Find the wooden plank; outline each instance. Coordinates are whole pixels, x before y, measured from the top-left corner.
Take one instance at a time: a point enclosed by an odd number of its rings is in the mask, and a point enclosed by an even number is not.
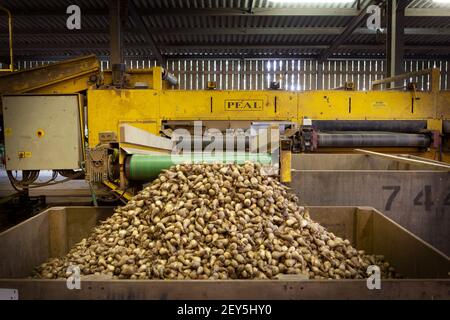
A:
[[[434,168],[430,168],[420,164],[415,164],[400,162],[392,159],[388,159],[380,157],[373,157],[368,155],[355,153],[351,154],[322,154],[306,153],[304,154],[294,154],[292,157],[292,169],[296,171],[370,171],[368,172],[377,171],[423,171],[427,170],[433,172],[435,171],[442,172],[441,170]]]
[[[360,149],[353,149],[357,152],[385,158],[403,162],[415,164],[419,164],[432,167],[435,168],[444,169],[442,170],[450,171],[450,165],[447,164],[442,162],[443,163],[438,163],[435,161],[430,162],[426,159],[420,160],[406,157],[399,155],[395,155],[380,153],[372,151]]]
[[[420,70],[403,74],[391,77],[389,77],[379,80],[375,81],[372,83],[372,87],[373,87],[390,82],[392,82],[419,76],[427,75],[431,73],[432,69],[428,69]]]

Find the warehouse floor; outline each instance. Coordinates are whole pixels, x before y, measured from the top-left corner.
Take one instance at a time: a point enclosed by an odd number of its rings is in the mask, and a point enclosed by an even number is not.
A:
[[[46,196],[48,203],[56,203],[79,202],[84,204],[90,201],[91,198],[88,184],[83,180],[74,180],[52,186],[30,189],[30,196],[38,196],[42,195]],[[5,170],[0,170],[0,198],[12,195],[16,192],[11,185]],[[51,171],[41,171],[38,182],[43,182],[51,178]],[[56,180],[61,180],[65,178],[59,176]]]
[[[75,180],[50,186],[31,189],[29,194],[34,200],[27,205],[19,206],[15,205],[12,200],[17,193],[11,185],[5,170],[2,168],[0,171],[0,231],[7,229],[49,207],[60,206],[81,206],[92,205],[92,201],[88,184],[83,180]],[[38,182],[43,182],[49,180],[51,176],[51,171],[41,171]],[[45,203],[39,203],[36,197],[45,196]],[[106,195],[107,191],[98,191],[96,195]],[[63,177],[58,177],[57,182],[65,178]]]

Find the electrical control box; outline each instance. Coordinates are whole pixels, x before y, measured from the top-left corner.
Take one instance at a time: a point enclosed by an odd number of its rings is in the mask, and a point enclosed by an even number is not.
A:
[[[6,95],[2,97],[5,145],[6,170],[25,170],[78,169],[83,158],[81,103],[81,96],[77,94],[48,94],[44,95],[25,94],[21,95]]]

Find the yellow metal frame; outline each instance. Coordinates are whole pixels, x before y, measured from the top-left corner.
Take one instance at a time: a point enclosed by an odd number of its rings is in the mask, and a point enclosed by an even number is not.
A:
[[[89,79],[92,76],[98,76],[100,71],[100,65],[98,60],[95,55],[90,55],[38,67],[0,75],[0,94],[39,93],[75,93],[87,90],[90,86]]]
[[[151,68],[137,69],[126,70],[127,81],[130,86],[134,86],[138,82],[146,83],[150,89],[159,90],[170,89],[171,85],[167,81],[163,81],[162,77],[163,75],[163,70],[161,66],[156,66]],[[112,82],[112,70],[104,70],[103,73],[103,84],[110,85]]]
[[[115,193],[128,201],[131,200],[132,196],[133,196],[132,194],[128,192],[123,192],[124,188],[120,187],[120,188],[116,185],[113,183],[109,181],[103,181],[103,184],[109,188]]]
[[[290,150],[285,150],[281,149],[280,156],[280,181],[284,183],[290,183],[292,180],[291,170],[292,168],[292,154]]]
[[[84,117],[83,97],[81,94],[78,94],[78,100],[79,116],[80,134],[81,138],[81,142],[82,158],[84,162],[86,158],[85,134],[84,125],[85,124]]]
[[[104,131],[117,131],[120,121],[132,122],[138,120],[133,125],[158,135],[162,122],[167,120],[176,121],[191,121],[195,120],[214,121],[289,121],[300,123],[304,117],[316,120],[426,120],[432,130],[442,130],[442,120],[450,118],[450,92],[441,91],[436,94],[429,92],[416,92],[414,101],[410,92],[388,91],[334,91],[330,90],[297,92],[281,91],[227,91],[213,90],[198,91],[135,89],[125,89],[121,90],[88,90],[88,122],[90,146],[95,146],[98,142],[98,133]],[[226,105],[229,100],[262,100],[264,107],[260,110],[227,111]]]

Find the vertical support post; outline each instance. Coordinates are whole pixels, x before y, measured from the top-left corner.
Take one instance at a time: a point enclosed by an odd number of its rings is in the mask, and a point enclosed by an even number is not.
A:
[[[387,3],[386,13],[387,23],[387,40],[386,44],[387,55],[386,53],[387,61],[387,73],[386,77],[392,77],[404,72],[403,62],[404,58],[404,12],[408,1],[404,0],[388,0]],[[387,87],[402,85],[400,82],[387,83]]]
[[[243,59],[240,59],[241,68],[240,73],[240,86],[239,90],[243,90],[244,86],[245,78],[246,80],[246,75],[243,69],[245,68],[245,58],[241,58]],[[223,88],[218,88],[221,89]]]
[[[282,142],[281,143],[280,154],[281,152],[280,161],[280,181],[283,183],[290,183],[292,180],[291,172],[292,162],[292,155],[291,151],[292,141],[289,139],[284,139],[280,141]]]
[[[122,148],[120,142],[119,144],[119,165],[120,169],[119,174],[119,179],[120,181],[119,186],[121,190],[126,190],[128,183],[128,181],[126,177],[124,165],[125,165],[126,157],[126,153]],[[122,130],[120,130],[120,123],[121,125],[120,121],[119,124],[117,128],[118,136],[118,141],[122,141]]]
[[[433,97],[433,115],[435,119],[443,118],[442,117],[443,112],[440,109],[439,99],[440,85],[440,70],[437,68],[432,68],[430,76],[431,86],[430,90]],[[438,130],[439,134],[443,133],[442,132],[442,121],[439,125],[438,123],[434,129],[434,130]],[[442,153],[438,152],[439,156],[438,157],[441,161],[441,154]],[[440,121],[442,120],[437,120]],[[441,147],[440,145],[439,148]]]
[[[9,70],[7,69],[0,69],[0,71],[8,71],[13,72],[14,70],[14,66],[13,47],[13,30],[12,17],[11,12],[7,9],[1,6],[0,7],[0,11],[4,11],[7,14],[8,18],[9,41],[9,53],[10,57]]]
[[[152,86],[153,90],[162,90],[163,88],[162,72],[163,73],[162,67],[158,66],[156,66],[152,68]]]
[[[319,90],[324,90],[323,83],[323,77],[324,67],[323,69],[326,60],[322,61],[318,60],[320,61],[317,61],[317,69],[318,67],[317,74],[317,85],[316,89]]]
[[[120,0],[111,0],[109,9],[110,35],[110,50],[111,58],[112,80],[113,85],[118,87],[122,87],[123,83],[125,70],[125,66],[123,63],[123,44],[121,11],[122,9]]]
[[[440,89],[440,72],[439,68],[432,68],[431,73],[431,92],[434,93],[439,93]]]
[[[110,46],[111,62],[110,60],[111,65],[118,64],[122,63],[122,47],[123,43],[122,34],[121,15],[121,11],[120,0],[111,0],[109,6],[109,12],[110,34]]]
[[[128,181],[125,174],[124,167],[125,160],[126,156],[126,153],[121,149],[119,149],[119,161],[120,171],[119,175],[120,183],[119,185],[120,189],[125,190],[127,186],[128,182]]]

